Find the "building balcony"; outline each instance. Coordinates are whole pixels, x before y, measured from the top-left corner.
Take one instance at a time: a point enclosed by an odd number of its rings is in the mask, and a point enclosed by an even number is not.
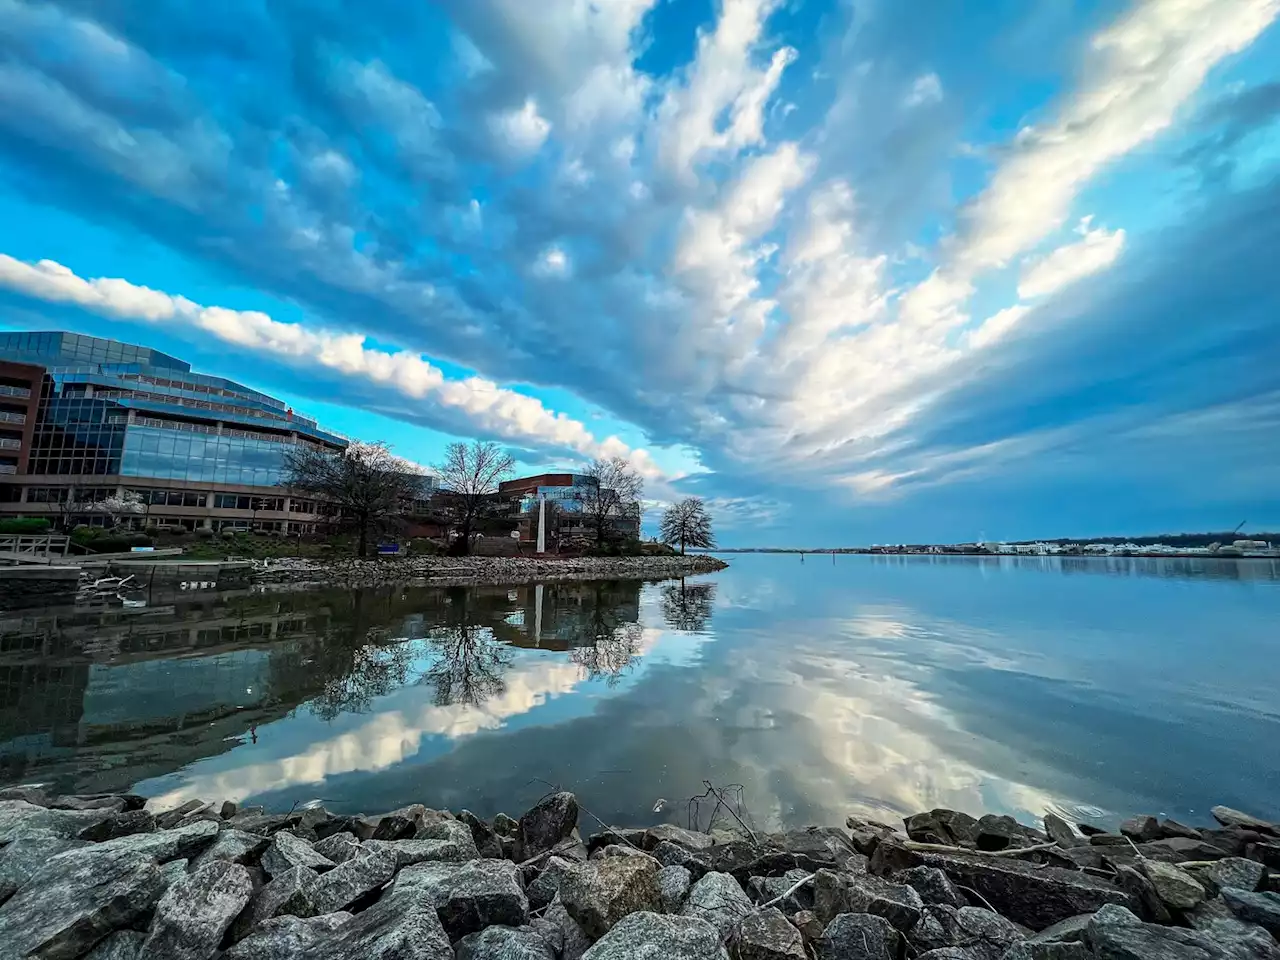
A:
[[[17,472],[17,465],[6,463],[0,463],[0,475],[15,475]]]
[[[8,438],[0,438],[0,450],[21,450],[22,446],[22,442],[20,439]]]
[[[0,385],[0,396],[24,399],[29,399],[31,395],[30,389],[21,387],[6,385]]]
[[[0,422],[7,423],[25,425],[27,421],[27,417],[25,413],[18,413],[0,410]]]

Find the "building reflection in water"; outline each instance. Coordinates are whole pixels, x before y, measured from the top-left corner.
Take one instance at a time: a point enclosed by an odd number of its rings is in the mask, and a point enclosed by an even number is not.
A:
[[[66,792],[91,793],[120,790],[270,736],[269,724],[302,709],[323,721],[373,709],[379,698],[413,684],[427,689],[435,706],[478,705],[503,694],[518,647],[564,655],[586,678],[617,684],[642,652],[641,583],[615,581],[500,587],[395,587],[349,591],[287,592],[155,597],[146,608],[53,609],[0,616],[0,783],[47,780]],[[673,629],[705,630],[714,597],[712,585],[691,582],[658,586],[661,615]]]

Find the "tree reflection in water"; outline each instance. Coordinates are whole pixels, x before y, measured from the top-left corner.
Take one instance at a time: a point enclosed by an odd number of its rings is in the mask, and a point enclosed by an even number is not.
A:
[[[345,672],[329,675],[325,678],[321,692],[311,701],[310,710],[323,720],[331,720],[343,713],[363,713],[369,710],[375,698],[386,695],[405,684],[413,658],[413,652],[410,643],[401,642],[382,647],[372,641],[349,652],[349,664]]]
[[[447,591],[450,624],[433,634],[429,640],[436,659],[418,681],[434,688],[434,703],[439,706],[458,704],[477,706],[505,691],[504,673],[512,663],[513,655],[509,647],[495,639],[490,628],[470,622],[468,589],[456,586]]]
[[[687,583],[682,577],[678,584],[670,584],[662,588],[661,604],[664,621],[673,629],[688,632],[701,632],[705,630],[713,612],[716,586],[713,582]]]
[[[610,593],[618,588],[615,583],[584,586],[583,606],[579,633],[571,640],[570,659],[580,667],[587,678],[593,680],[603,678],[609,686],[615,685],[634,661],[643,637],[643,627],[637,622],[622,619],[623,612],[631,607],[615,602]]]

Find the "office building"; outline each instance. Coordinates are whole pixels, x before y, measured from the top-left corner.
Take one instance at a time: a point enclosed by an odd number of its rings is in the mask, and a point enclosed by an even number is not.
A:
[[[564,472],[541,474],[503,482],[499,485],[498,500],[508,504],[522,542],[536,541],[536,518],[539,500],[545,500],[552,508],[553,519],[548,521],[548,534],[552,539],[591,538],[595,535],[589,520],[584,515],[584,505],[595,488],[596,481],[588,476]],[[640,516],[637,512],[608,518],[606,526],[617,537],[638,538],[640,530]]]
[[[289,495],[284,487],[286,453],[299,443],[336,451],[346,448],[347,439],[324,430],[277,399],[226,379],[194,373],[189,364],[159,351],[109,340],[60,332],[0,333],[0,516],[46,516],[61,526],[69,522],[105,524],[114,520],[183,528],[248,529],[293,533],[311,532],[328,516],[327,505]],[[142,501],[127,517],[112,517],[94,505],[124,498],[130,492]]]

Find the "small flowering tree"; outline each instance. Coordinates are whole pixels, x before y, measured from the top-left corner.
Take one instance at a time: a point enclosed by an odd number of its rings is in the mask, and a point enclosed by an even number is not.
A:
[[[139,515],[145,513],[145,506],[140,495],[131,491],[127,491],[121,496],[113,496],[81,505],[84,512],[105,514],[109,519],[112,527],[118,526],[123,518]]]

